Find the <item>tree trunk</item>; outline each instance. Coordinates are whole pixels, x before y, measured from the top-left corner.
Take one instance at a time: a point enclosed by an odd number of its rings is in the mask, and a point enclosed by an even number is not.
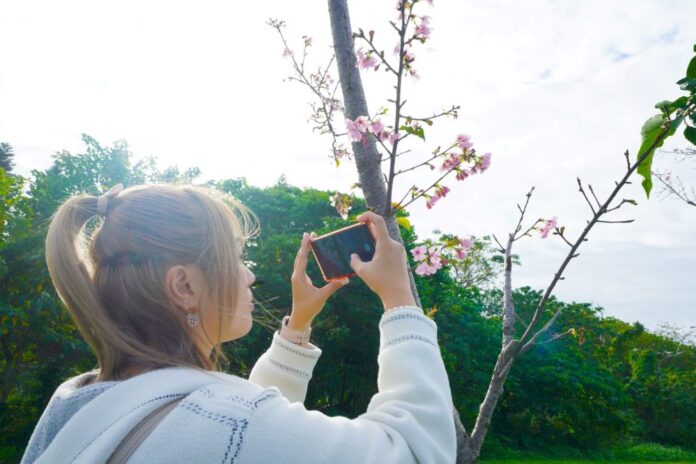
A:
[[[515,360],[516,354],[516,343],[514,342],[503,348],[496,362],[486,395],[480,406],[479,411],[474,428],[472,432],[466,459],[462,461],[468,464],[477,463],[481,449],[495,409],[498,401],[504,390],[504,384]]]
[[[346,117],[353,120],[362,115],[369,115],[365,94],[363,89],[354,51],[352,31],[348,8],[346,0],[329,0],[329,10],[334,46],[345,110]],[[381,167],[381,155],[377,149],[374,138],[368,136],[367,143],[353,142],[352,146],[356,162],[360,184],[368,207],[378,212],[385,211],[387,197],[386,184]],[[468,448],[469,440],[456,408],[453,408],[453,418],[456,430],[458,451],[463,448]],[[395,215],[391,215],[385,219],[390,236],[403,244]],[[408,272],[411,289],[417,304],[422,307],[412,273]],[[458,456],[457,462],[464,462]]]

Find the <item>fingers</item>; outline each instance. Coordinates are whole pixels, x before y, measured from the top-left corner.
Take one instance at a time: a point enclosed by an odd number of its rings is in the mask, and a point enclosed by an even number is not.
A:
[[[304,232],[301,244],[296,257],[294,267],[294,273],[300,276],[304,275],[306,272],[309,248],[309,242],[310,236]]]
[[[345,278],[344,279],[331,281],[320,289],[323,298],[328,299],[331,295],[344,286],[349,283],[349,279]]]
[[[389,237],[385,222],[383,217],[375,213],[370,211],[366,211],[355,218],[361,222],[367,222],[372,224],[375,237],[378,242],[382,241],[386,241]]]
[[[351,256],[350,265],[353,270],[359,275],[361,270],[364,263],[361,259],[358,254],[354,253]]]

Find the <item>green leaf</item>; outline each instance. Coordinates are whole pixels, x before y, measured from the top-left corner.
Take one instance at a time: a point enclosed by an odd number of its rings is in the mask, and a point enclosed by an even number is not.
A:
[[[687,126],[684,131],[684,135],[688,141],[692,143],[694,145],[696,145],[696,128],[688,126]]]
[[[687,68],[686,77],[689,78],[696,78],[696,57],[695,57],[693,58],[692,58]]]
[[[688,97],[684,96],[682,96],[675,100],[671,103],[669,109],[673,111],[677,109],[681,109],[686,107],[688,103],[689,99]]]
[[[664,100],[655,104],[655,108],[659,109],[665,113],[669,112],[672,102],[668,100]]]
[[[686,77],[682,79],[680,79],[677,83],[681,89],[687,91],[691,91],[696,90],[696,78],[692,78]]]
[[[423,127],[417,127],[415,128],[409,125],[402,125],[399,129],[409,134],[414,135],[422,139],[423,140],[425,140],[424,131]]]
[[[683,118],[678,118],[672,121],[667,135],[658,143],[653,146],[654,143],[663,132],[662,125],[665,121],[664,115],[655,115],[646,121],[641,129],[642,141],[641,145],[637,153],[637,159],[639,159],[650,149],[648,155],[639,165],[637,171],[644,179],[642,185],[648,198],[653,185],[651,177],[651,168],[653,156],[656,149],[662,146],[665,140],[675,132],[677,128],[682,122]]]
[[[412,226],[408,218],[404,217],[397,217],[396,220],[399,225],[404,228],[410,231],[412,230]]]

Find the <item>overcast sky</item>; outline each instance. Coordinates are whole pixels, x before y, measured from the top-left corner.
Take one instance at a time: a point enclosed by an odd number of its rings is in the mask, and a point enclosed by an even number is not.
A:
[[[291,70],[278,37],[264,22],[270,17],[287,20],[293,50],[299,51],[302,34],[314,37],[310,64],[324,64],[330,53],[330,30],[326,2],[118,1],[2,1],[0,12],[0,140],[14,145],[18,173],[47,168],[56,150],[81,151],[80,133],[87,133],[105,145],[125,138],[137,158],[154,154],[161,166],[200,167],[206,180],[245,176],[252,185],[271,186],[282,174],[293,185],[347,191],[357,178],[353,163],[345,163],[337,170],[329,158],[329,140],[313,133],[308,123],[310,95],[302,87],[282,81]],[[416,160],[463,132],[471,135],[476,149],[494,153],[490,171],[461,183],[449,182],[452,192],[429,212],[422,204],[413,205],[412,220],[423,236],[435,228],[461,235],[506,234],[517,222],[516,207],[531,186],[537,186],[529,212],[531,218],[556,216],[572,239],[581,231],[590,211],[577,190],[576,176],[592,184],[603,199],[625,172],[624,150],[636,154],[642,122],[656,112],[654,103],[681,95],[674,82],[683,76],[696,39],[694,0],[641,0],[608,2],[600,0],[453,1],[435,0],[435,7],[421,6],[418,13],[431,15],[432,40],[414,49],[420,80],[407,80],[405,91],[410,114],[422,115],[461,103],[460,119],[440,122],[427,135],[427,143],[412,142],[410,160]],[[655,194],[647,201],[636,177],[621,197],[635,198],[639,205],[615,214],[615,219],[636,218],[634,224],[597,227],[555,292],[561,300],[591,302],[606,308],[603,314],[656,327],[661,321],[681,326],[696,325],[696,208]],[[542,240],[537,237],[519,242],[516,251],[524,264],[514,273],[514,285],[542,288],[549,282],[568,248],[556,238]],[[376,41],[390,53],[397,39],[386,22],[394,16],[394,1],[350,1],[353,26],[376,30]],[[371,112],[393,97],[386,73],[362,73]],[[661,154],[655,164],[660,169],[671,169],[687,183],[696,184],[696,164],[677,163],[671,155]],[[431,173],[417,170],[412,178],[399,180],[396,199],[414,182],[426,183]],[[665,148],[685,147],[688,143],[678,134]]]

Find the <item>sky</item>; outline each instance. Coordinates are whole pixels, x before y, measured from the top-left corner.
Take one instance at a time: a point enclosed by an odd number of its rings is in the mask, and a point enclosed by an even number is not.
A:
[[[330,158],[330,140],[313,132],[309,123],[311,94],[305,89],[284,79],[292,73],[279,38],[265,22],[270,18],[285,19],[292,50],[299,51],[303,34],[314,38],[308,66],[324,65],[331,55],[330,27],[326,2],[118,1],[4,1],[0,3],[0,138],[14,146],[18,173],[50,167],[52,154],[60,150],[80,153],[82,132],[106,145],[125,138],[137,159],[155,155],[160,166],[200,167],[203,180],[244,177],[253,185],[269,186],[283,176],[295,186],[348,191],[357,178],[354,164],[346,161],[337,169]],[[636,0],[629,2],[550,0],[435,0],[432,8],[423,3],[416,12],[431,17],[432,39],[414,49],[419,80],[406,79],[404,89],[410,115],[428,115],[455,104],[461,105],[459,119],[439,122],[426,133],[426,142],[411,142],[404,168],[462,133],[471,134],[476,150],[494,153],[491,168],[483,175],[447,183],[452,192],[429,211],[422,202],[411,206],[412,221],[423,238],[435,229],[464,236],[492,234],[503,238],[518,222],[516,206],[532,186],[536,187],[529,209],[529,218],[556,216],[571,239],[580,233],[591,213],[577,190],[576,177],[593,185],[600,198],[605,198],[625,172],[624,150],[635,156],[643,121],[656,113],[654,103],[682,95],[674,82],[683,76],[696,39],[694,0]],[[554,295],[562,300],[593,303],[604,308],[603,314],[656,329],[662,323],[696,327],[696,208],[661,195],[659,187],[647,201],[636,176],[621,196],[637,200],[638,206],[623,208],[610,219],[636,219],[632,224],[597,226],[568,268]],[[522,264],[513,274],[513,286],[546,287],[568,250],[556,236],[543,240],[537,236],[515,243]],[[362,0],[350,2],[352,27],[376,31],[375,39],[389,54],[397,40],[387,21],[394,19],[394,1],[379,2]],[[362,72],[370,112],[386,104],[393,95],[393,83],[384,72]],[[688,184],[696,185],[696,167],[665,152],[656,157],[655,168],[670,171]],[[425,184],[433,175],[426,168],[397,180],[396,199],[413,183]],[[663,149],[687,147],[687,141],[679,133]]]

